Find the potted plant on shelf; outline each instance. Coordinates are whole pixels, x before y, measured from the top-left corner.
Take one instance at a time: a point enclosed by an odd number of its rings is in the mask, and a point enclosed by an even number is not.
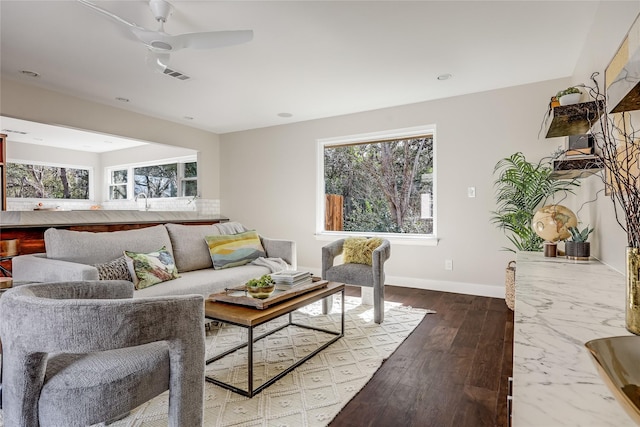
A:
[[[557,98],[561,106],[570,105],[575,104],[579,102],[582,94],[580,90],[576,87],[571,87],[560,91],[556,94],[556,98]]]
[[[251,297],[259,299],[265,299],[271,296],[271,295],[275,290],[275,281],[269,274],[265,274],[259,278],[251,279],[245,284],[248,293]]]
[[[565,254],[568,259],[579,260],[588,260],[590,256],[590,242],[587,241],[589,234],[593,232],[595,228],[591,228],[587,227],[580,231],[577,227],[569,227],[568,230],[571,234],[571,238],[565,241]]]

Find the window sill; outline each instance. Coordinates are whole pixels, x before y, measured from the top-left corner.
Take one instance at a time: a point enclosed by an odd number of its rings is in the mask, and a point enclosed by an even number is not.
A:
[[[374,233],[358,233],[352,232],[348,233],[336,232],[319,232],[315,234],[315,239],[319,241],[334,241],[342,238],[362,236],[374,236],[381,237],[388,240],[394,244],[412,246],[410,245],[425,246],[437,246],[439,239],[434,236],[402,235],[396,234]]]

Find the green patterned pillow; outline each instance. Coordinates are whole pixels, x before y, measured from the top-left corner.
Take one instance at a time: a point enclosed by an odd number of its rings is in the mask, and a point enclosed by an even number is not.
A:
[[[372,265],[372,255],[374,250],[382,244],[382,238],[351,237],[346,239],[343,246],[343,259],[344,263],[352,263]]]
[[[140,253],[128,251],[124,251],[124,254],[127,259],[127,263],[136,289],[142,289],[163,282],[175,279],[179,277],[172,254],[163,246],[160,250],[149,253]]]
[[[214,235],[205,237],[213,263],[214,269],[222,269],[244,265],[260,257],[267,256],[261,242],[258,233],[254,231],[247,231],[247,232],[230,235]]]

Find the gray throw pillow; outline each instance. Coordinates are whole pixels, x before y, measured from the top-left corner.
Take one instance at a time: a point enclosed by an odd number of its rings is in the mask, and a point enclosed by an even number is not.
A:
[[[125,256],[122,256],[109,262],[100,264],[94,264],[98,271],[99,280],[122,280],[133,281],[130,271],[127,264]]]

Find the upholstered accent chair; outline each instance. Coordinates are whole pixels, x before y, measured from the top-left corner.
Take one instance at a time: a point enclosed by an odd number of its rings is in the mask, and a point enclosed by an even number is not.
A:
[[[133,298],[133,283],[125,281],[82,281],[32,284],[19,286],[9,290],[0,299],[0,333],[3,351],[2,405],[4,425],[15,427],[61,426],[85,426],[115,419],[169,389],[169,426],[202,426],[205,354],[204,339],[204,303],[201,295],[163,297]]]
[[[382,323],[384,319],[384,286],[385,282],[384,263],[390,258],[390,244],[388,240],[383,239],[382,244],[372,251],[372,265],[352,263],[345,263],[334,266],[335,258],[343,253],[345,239],[339,239],[327,245],[322,248],[322,278],[329,281],[339,282],[351,285],[373,288],[374,321],[378,324]],[[328,313],[332,304],[332,296],[323,300],[323,313]]]

